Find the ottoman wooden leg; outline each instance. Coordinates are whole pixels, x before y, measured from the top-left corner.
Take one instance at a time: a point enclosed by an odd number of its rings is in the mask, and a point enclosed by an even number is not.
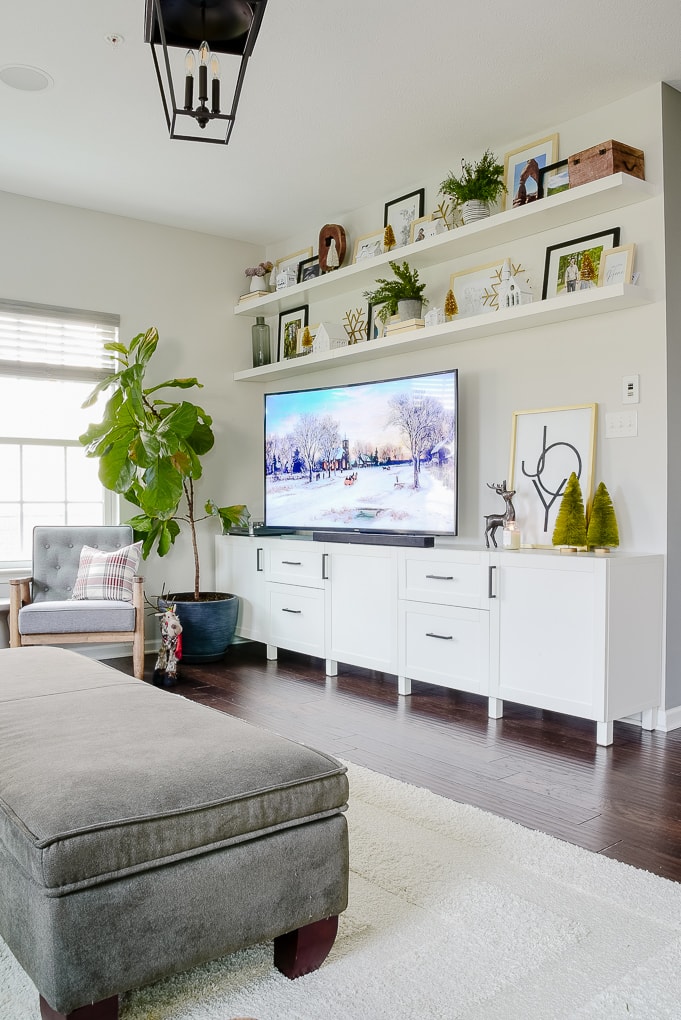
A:
[[[118,995],[91,1004],[80,1007],[66,1014],[58,1012],[51,1007],[41,995],[40,1000],[40,1013],[43,1020],[118,1020]]]
[[[338,916],[335,915],[310,924],[275,938],[274,943],[274,964],[285,976],[294,979],[318,969],[326,958],[334,943],[338,927]]]

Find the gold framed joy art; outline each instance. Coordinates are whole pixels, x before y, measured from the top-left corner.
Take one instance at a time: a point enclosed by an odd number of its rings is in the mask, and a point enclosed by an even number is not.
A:
[[[513,412],[510,457],[508,475],[508,487],[516,492],[513,499],[523,547],[551,548],[556,518],[569,477],[573,471],[580,482],[585,508],[589,506],[593,489],[596,431],[597,403],[586,404]]]
[[[507,190],[504,199],[504,209],[511,209],[533,202],[541,197],[540,181],[541,171],[558,160],[558,135],[557,133],[519,147],[505,154],[504,161],[504,182]]]

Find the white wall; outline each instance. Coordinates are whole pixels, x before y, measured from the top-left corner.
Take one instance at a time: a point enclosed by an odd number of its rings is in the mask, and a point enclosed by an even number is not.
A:
[[[246,244],[143,222],[0,193],[0,219],[3,243],[0,248],[0,297],[117,313],[121,315],[121,337],[125,342],[154,324],[160,332],[160,345],[152,363],[155,381],[177,376],[196,376],[205,386],[194,397],[214,418],[216,445],[205,461],[205,471],[199,492],[203,503],[210,496],[220,505],[256,499],[259,491],[259,473],[255,465],[250,472],[241,470],[249,404],[255,395],[234,387],[232,371],[250,365],[250,324],[234,318],[231,311],[245,285],[244,268],[260,261],[261,250]],[[146,591],[156,595],[164,583],[167,590],[185,590],[194,586],[190,545],[182,537],[164,560],[154,556],[145,563]],[[202,587],[214,587],[213,535],[218,530],[212,520],[201,528]],[[93,420],[99,420],[99,408],[93,408]],[[233,470],[238,469],[239,478],[232,479]]]

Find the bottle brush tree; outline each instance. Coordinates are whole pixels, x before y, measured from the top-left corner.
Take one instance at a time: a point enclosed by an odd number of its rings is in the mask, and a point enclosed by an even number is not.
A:
[[[444,312],[448,320],[451,320],[458,312],[458,305],[453,290],[450,288],[447,292],[444,305]]]
[[[568,480],[559,509],[553,534],[552,543],[557,546],[572,546],[583,547],[587,545],[585,509],[580,484],[576,474],[572,472]]]
[[[600,482],[595,492],[587,530],[587,546],[594,548],[610,548],[619,546],[619,537],[616,517],[613,505],[607,489],[603,482]]]
[[[390,251],[396,244],[396,240],[394,232],[391,224],[387,224],[384,231],[384,247],[386,251]]]

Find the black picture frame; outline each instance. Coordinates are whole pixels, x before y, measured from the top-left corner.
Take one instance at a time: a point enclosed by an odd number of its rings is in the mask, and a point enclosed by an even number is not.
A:
[[[321,276],[321,268],[318,254],[301,261],[298,266],[298,284]]]
[[[410,243],[410,230],[413,220],[418,219],[424,215],[425,199],[425,189],[421,188],[385,203],[384,212],[384,228],[390,223],[395,235],[396,247],[400,247]]]
[[[620,226],[549,246],[546,250],[542,296],[542,300],[558,296],[562,293],[577,293],[584,288],[584,281],[576,281],[573,287],[565,278],[565,266],[574,257],[577,268],[581,275],[581,265],[584,253],[588,250],[596,261],[594,265],[596,287],[599,274],[600,258],[604,250],[618,247],[620,243]],[[596,249],[600,249],[596,255]]]
[[[385,302],[369,302],[367,308],[366,323],[366,337],[368,341],[382,338],[385,334],[385,324],[377,315],[384,306]]]
[[[547,191],[546,182],[549,176],[562,168],[568,169],[568,159],[566,158],[544,167],[540,169],[538,187],[538,198],[541,199],[548,196]],[[569,189],[569,180],[567,185],[558,189],[553,193],[557,193]]]
[[[303,328],[309,324],[308,319],[309,312],[307,304],[279,313],[278,328],[278,344],[277,361],[289,360],[297,356],[297,328]],[[295,323],[295,333],[292,332],[292,323]]]

